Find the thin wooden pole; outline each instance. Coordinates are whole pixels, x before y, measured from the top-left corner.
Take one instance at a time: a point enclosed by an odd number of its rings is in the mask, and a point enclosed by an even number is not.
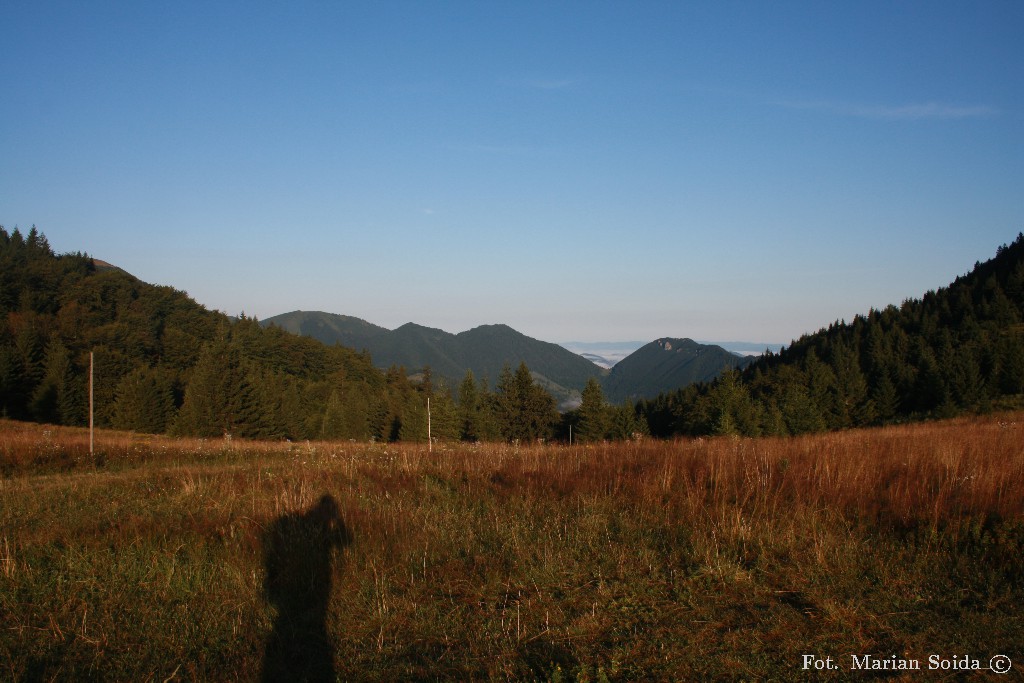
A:
[[[432,446],[431,423],[430,398],[428,396],[427,401],[428,425],[428,452],[432,452]]]
[[[94,354],[90,351],[90,364],[89,387],[89,421],[90,443],[90,455],[94,455]]]

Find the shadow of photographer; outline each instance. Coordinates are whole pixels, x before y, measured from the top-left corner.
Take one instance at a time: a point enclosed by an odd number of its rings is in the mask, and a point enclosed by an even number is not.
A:
[[[266,600],[277,609],[272,631],[266,644],[261,677],[263,681],[336,681],[333,643],[327,629],[327,616],[331,593],[333,554],[353,541],[341,517],[337,503],[332,496],[326,494],[305,513],[292,513],[280,517],[267,529],[264,541],[264,591]]]

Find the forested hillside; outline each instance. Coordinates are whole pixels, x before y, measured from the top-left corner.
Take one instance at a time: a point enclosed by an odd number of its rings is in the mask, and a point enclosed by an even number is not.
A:
[[[553,399],[533,383],[526,365],[504,369],[493,392],[468,375],[459,387],[460,400],[456,406],[455,387],[432,381],[429,369],[414,368],[424,380],[412,383],[403,367],[376,370],[369,355],[262,325],[243,314],[238,320],[205,309],[180,290],[147,284],[116,268],[100,268],[83,253],[55,255],[45,237],[34,228],[25,235],[0,229],[0,417],[68,425],[87,424],[89,353],[95,354],[95,425],[137,431],[214,437],[233,436],[279,439],[331,438],[424,441],[427,436],[427,398],[432,401],[432,434],[438,438],[495,439],[541,438],[552,435],[557,419]]]
[[[435,377],[442,377],[453,383],[459,381],[468,369],[479,379],[495,387],[505,365],[527,364],[533,373],[542,377],[561,398],[566,398],[570,391],[580,392],[590,378],[598,378],[605,374],[603,370],[580,356],[558,345],[531,338],[503,324],[484,325],[456,334],[408,322],[395,330],[388,330],[354,317],[321,312],[294,311],[262,320],[264,326],[277,326],[294,333],[313,337],[327,344],[340,343],[351,348],[368,350],[378,367],[403,366],[411,369],[430,366]]]
[[[608,406],[596,377],[588,380],[580,408],[559,418],[552,396],[535,382],[526,364],[503,368],[492,388],[468,371],[459,383],[434,377],[429,368],[407,368],[421,379],[411,381],[405,367],[375,368],[369,354],[293,334],[242,315],[237,321],[205,309],[181,291],[145,283],[116,268],[100,268],[84,253],[55,255],[45,237],[34,228],[25,235],[0,229],[0,417],[70,425],[86,425],[89,353],[95,357],[95,416],[97,426],[148,432],[217,437],[226,435],[279,439],[426,440],[427,400],[431,401],[431,432],[437,438],[478,440],[547,438],[574,430],[579,439],[626,438],[649,431],[656,436],[719,434],[784,435],[924,419],[1024,406],[1024,234],[947,287],[802,337],[790,346],[710,382],[690,385],[645,401]],[[500,325],[476,330],[505,332]]]
[[[811,335],[806,335],[777,354],[767,354],[742,372],[729,372],[713,382],[682,388],[638,405],[638,412],[645,416],[653,433],[661,436],[715,434],[792,434],[951,416],[958,413],[1024,406],[1024,233],[1011,244],[999,248],[995,257],[943,288],[922,297],[856,317],[851,323],[837,322]]]
[[[718,346],[698,343],[690,339],[662,338],[645,345],[616,364],[602,382],[603,389],[613,402],[629,399],[649,398],[661,393],[698,382],[713,380],[728,369],[742,368],[752,362],[752,357],[740,357]]]

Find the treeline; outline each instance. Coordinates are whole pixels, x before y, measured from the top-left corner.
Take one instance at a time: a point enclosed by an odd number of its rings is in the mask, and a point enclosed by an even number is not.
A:
[[[596,380],[589,381],[578,409],[559,416],[552,396],[535,382],[526,364],[503,370],[493,390],[468,372],[456,388],[433,379],[428,367],[410,377],[404,368],[376,369],[369,354],[291,334],[242,315],[237,320],[205,309],[181,291],[144,283],[117,268],[100,268],[84,253],[55,255],[45,237],[34,228],[25,235],[0,229],[0,417],[68,425],[87,424],[89,353],[95,360],[95,423],[100,427],[207,437],[233,436],[272,439],[427,440],[429,403],[430,434],[438,439],[479,441],[556,439],[579,441],[720,434],[787,435],[949,416],[964,412],[1024,406],[1024,235],[951,285],[913,300],[827,327],[739,371],[634,404],[608,405]]]
[[[526,365],[505,369],[493,391],[469,374],[456,389],[433,381],[428,367],[411,379],[404,368],[376,369],[368,354],[261,326],[243,314],[238,320],[205,309],[181,291],[145,283],[116,268],[100,268],[84,253],[55,255],[45,237],[34,227],[25,235],[0,228],[0,417],[79,426],[87,424],[90,351],[94,360],[95,423],[98,427],[209,437],[233,436],[272,439],[335,439],[424,441],[427,437],[427,403],[429,398],[432,436],[444,439],[491,440],[531,440],[554,437],[561,422],[552,396],[535,384]]]
[[[713,382],[690,386],[637,405],[656,436],[734,434],[750,436],[796,434],[952,416],[961,413],[1024,406],[1024,234],[1020,235],[1011,245],[999,247],[996,256],[940,290],[929,292],[922,298],[857,317],[850,323],[837,322],[814,334],[805,336],[777,354],[769,353],[741,372],[728,372]]]

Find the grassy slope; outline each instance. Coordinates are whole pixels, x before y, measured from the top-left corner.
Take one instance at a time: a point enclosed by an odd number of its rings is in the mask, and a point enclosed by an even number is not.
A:
[[[446,446],[434,450],[394,445],[177,441],[109,432],[99,434],[98,460],[90,457],[84,431],[0,421],[0,679],[255,679],[276,614],[264,597],[264,546],[276,519],[312,508],[324,492],[335,496],[352,540],[334,559],[327,623],[338,675],[344,680],[473,679],[823,679],[799,668],[806,652],[835,658],[844,669],[827,678],[865,679],[866,672],[848,672],[849,654],[902,655],[927,661],[928,654],[970,654],[983,660],[1002,652],[1019,663],[1007,680],[1021,679],[1024,585],[1020,559],[1024,544],[1024,414],[788,439],[715,440],[580,447]]]

